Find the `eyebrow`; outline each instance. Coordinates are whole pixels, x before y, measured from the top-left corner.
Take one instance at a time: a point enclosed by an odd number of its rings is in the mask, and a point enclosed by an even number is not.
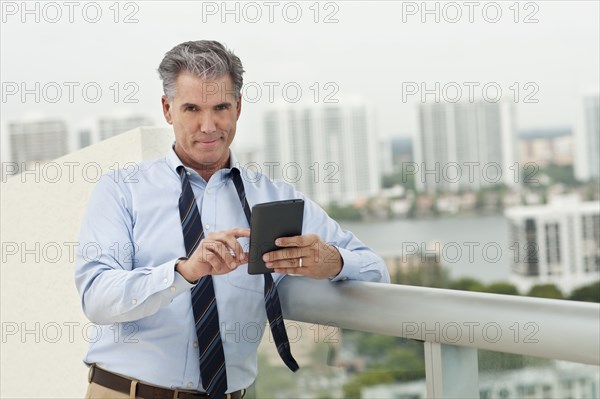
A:
[[[192,103],[183,103],[180,108],[194,107],[200,109],[202,108],[196,104]],[[213,108],[222,106],[231,107],[233,103],[229,102],[223,102],[213,106]]]

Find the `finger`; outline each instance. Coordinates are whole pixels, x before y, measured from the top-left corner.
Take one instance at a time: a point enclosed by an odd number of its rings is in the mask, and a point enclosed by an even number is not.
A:
[[[212,252],[208,252],[205,256],[204,258],[204,262],[209,263],[212,269],[210,274],[220,274],[224,273],[225,270],[231,270],[225,265],[224,265],[221,258],[216,254]]]
[[[289,247],[266,253],[263,256],[263,260],[267,262],[272,262],[287,259],[293,259],[301,257],[304,255],[302,249],[302,248],[293,247]]]
[[[276,239],[275,244],[281,247],[303,247],[310,246],[319,241],[319,237],[313,233],[308,235],[304,235],[288,237],[280,237]]]
[[[297,247],[301,246],[304,237],[302,236],[292,236],[290,237],[280,237],[275,240],[275,245],[282,247]]]
[[[242,261],[244,258],[244,249],[234,235],[230,233],[231,234],[223,234],[220,239],[224,242],[229,249],[229,253],[233,255],[237,261]]]
[[[229,231],[230,232],[237,238],[242,237],[250,237],[250,229],[246,228],[235,228]]]
[[[226,231],[217,232],[209,233],[206,238],[212,241],[218,241],[223,243],[227,246],[227,251],[230,255],[234,257],[237,262],[243,261],[245,257],[243,248],[241,244],[237,241],[236,237],[240,233],[245,234],[245,231],[249,233],[249,229],[238,229],[233,229]],[[223,256],[224,260],[226,258]]]
[[[300,263],[300,258],[295,258],[291,259],[286,259],[273,262],[269,262],[265,264],[268,268],[281,269],[303,269],[307,267],[307,266],[304,262],[305,257],[304,259],[303,257],[303,263],[302,267],[299,267]]]
[[[220,262],[224,264],[227,267],[231,269],[235,269],[239,264],[233,257],[230,253],[228,248],[223,242],[218,241],[211,243],[213,245],[207,246],[207,250],[219,257]]]

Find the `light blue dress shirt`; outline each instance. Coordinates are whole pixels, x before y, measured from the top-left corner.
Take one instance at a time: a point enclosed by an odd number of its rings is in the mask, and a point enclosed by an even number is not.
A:
[[[81,229],[76,261],[75,279],[85,315],[99,325],[97,337],[90,337],[89,350],[84,360],[88,364],[96,363],[100,367],[144,382],[169,388],[204,390],[200,380],[198,348],[191,304],[191,285],[174,268],[174,262],[185,254],[178,203],[182,187],[176,168],[182,164],[172,148],[163,159],[141,163],[135,171],[130,168],[103,175],[93,190]],[[264,280],[262,275],[249,275],[245,264],[232,272],[213,277],[221,328],[228,380],[228,392],[246,388],[253,383],[257,375],[257,350],[262,334],[268,327],[263,295]],[[351,233],[344,230],[317,205],[285,182],[274,182],[264,176],[240,167],[249,205],[285,199],[301,198],[305,201],[303,234],[316,233],[324,241],[336,246],[343,259],[343,270],[333,281],[348,279],[389,282],[389,275],[383,261]],[[187,167],[206,233],[248,226],[228,169],[220,169],[207,182],[191,169]],[[240,237],[239,241],[247,250],[248,239]],[[231,165],[238,165],[231,151]],[[273,274],[276,282],[284,276]]]

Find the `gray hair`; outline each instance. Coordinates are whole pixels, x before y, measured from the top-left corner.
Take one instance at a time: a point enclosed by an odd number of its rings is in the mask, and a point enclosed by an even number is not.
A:
[[[179,74],[186,71],[194,75],[203,79],[214,79],[229,74],[233,83],[236,100],[241,96],[241,90],[243,83],[243,76],[244,71],[241,61],[235,54],[217,41],[201,40],[199,41],[190,41],[179,44],[165,54],[165,56],[159,66],[158,72],[163,83],[164,94],[171,101],[175,93],[175,83]]]

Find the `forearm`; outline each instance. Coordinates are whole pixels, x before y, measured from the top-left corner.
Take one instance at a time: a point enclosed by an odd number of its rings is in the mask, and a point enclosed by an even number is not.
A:
[[[78,267],[76,275],[76,282],[82,303],[83,310],[90,321],[100,324],[106,324],[138,320],[156,313],[163,307],[169,305],[174,298],[192,287],[181,275],[174,270],[175,259],[158,266],[137,268],[130,270],[114,269],[102,264],[84,264]]]

